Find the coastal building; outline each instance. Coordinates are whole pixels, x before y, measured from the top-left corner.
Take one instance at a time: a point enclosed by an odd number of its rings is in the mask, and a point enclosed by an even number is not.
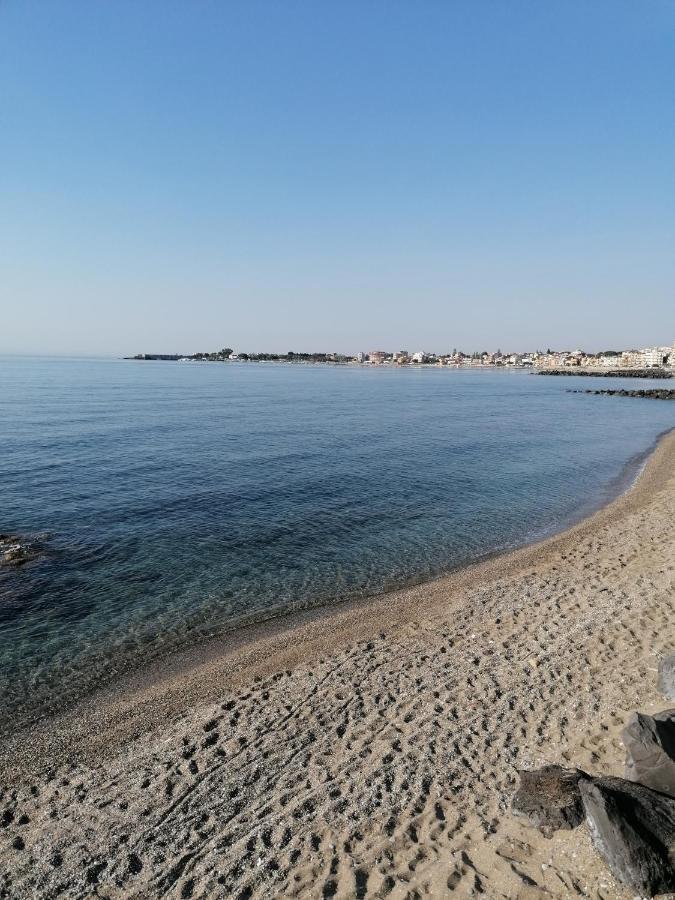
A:
[[[369,361],[372,364],[377,365],[381,365],[385,362],[387,355],[386,351],[370,351],[368,355]]]
[[[671,348],[665,347],[656,347],[652,348],[647,348],[642,351],[644,359],[644,365],[647,367],[660,367],[666,365],[669,360],[671,352]]]
[[[625,351],[621,352],[620,365],[628,368],[638,368],[644,365],[644,361],[642,351],[634,350]]]

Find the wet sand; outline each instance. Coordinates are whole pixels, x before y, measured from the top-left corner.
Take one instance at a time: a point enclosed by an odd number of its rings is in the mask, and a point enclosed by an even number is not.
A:
[[[623,754],[617,737],[630,710],[665,708],[655,689],[657,660],[675,645],[675,432],[663,438],[631,491],[563,534],[425,584],[370,600],[249,629],[155,665],[95,695],[72,710],[0,741],[0,896],[201,897],[416,897],[420,896],[557,897],[628,897],[593,853],[585,827],[547,839],[516,821],[507,811],[518,768],[553,762],[576,765],[594,773],[622,774]]]

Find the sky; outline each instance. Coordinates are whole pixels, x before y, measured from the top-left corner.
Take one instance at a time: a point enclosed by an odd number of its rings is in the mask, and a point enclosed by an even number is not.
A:
[[[127,355],[140,352],[192,352],[229,346],[243,351],[319,351],[580,348],[594,351],[675,342],[675,0],[498,0],[342,0],[116,1],[0,0],[0,353]]]

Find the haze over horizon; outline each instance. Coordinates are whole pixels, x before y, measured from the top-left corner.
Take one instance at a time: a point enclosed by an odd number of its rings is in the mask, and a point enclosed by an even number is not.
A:
[[[192,352],[230,346],[247,351],[466,350],[560,348],[600,351],[675,341],[675,123],[672,113],[675,72],[675,4],[661,0],[647,2],[457,3],[206,3],[88,4],[57,0],[47,6],[29,2],[0,5],[0,185],[1,353],[130,355],[139,352]]]

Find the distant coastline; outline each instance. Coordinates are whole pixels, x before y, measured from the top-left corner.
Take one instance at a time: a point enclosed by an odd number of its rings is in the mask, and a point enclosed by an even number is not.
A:
[[[393,351],[373,350],[352,355],[335,352],[294,352],[281,353],[259,352],[254,353],[238,352],[229,347],[215,351],[197,352],[192,354],[140,353],[123,359],[138,361],[203,362],[251,362],[318,363],[395,367],[426,366],[491,369],[500,368],[532,369],[540,374],[563,375],[581,374],[586,375],[594,374],[610,376],[617,374],[633,377],[662,377],[660,373],[668,370],[675,371],[675,345],[632,350],[615,350],[590,353],[580,350],[571,351],[541,350],[523,352],[475,351],[469,354],[455,348],[451,352],[439,353],[419,350],[412,353],[403,349]]]

